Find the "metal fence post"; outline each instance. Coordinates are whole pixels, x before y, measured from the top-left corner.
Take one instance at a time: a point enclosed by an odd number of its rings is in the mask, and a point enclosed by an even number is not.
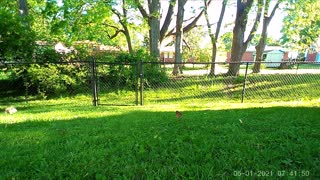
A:
[[[135,77],[135,104],[138,105],[139,97],[138,98],[139,94],[139,63],[136,63],[135,66],[135,72],[136,70]]]
[[[92,56],[91,61],[91,80],[93,100],[93,102],[92,100],[93,106],[97,106],[98,105],[97,92],[97,85],[96,76],[97,78],[96,69],[96,65],[95,60]]]
[[[243,103],[244,99],[244,97],[246,89],[246,83],[247,79],[248,67],[249,63],[247,61],[246,65],[245,76],[243,86],[241,98],[241,103]]]
[[[144,100],[143,94],[144,86],[143,71],[143,62],[144,61],[140,60],[140,105],[143,105],[144,104],[143,100]]]
[[[29,91],[29,84],[26,79],[25,77],[23,78],[25,89],[25,102],[28,103]]]

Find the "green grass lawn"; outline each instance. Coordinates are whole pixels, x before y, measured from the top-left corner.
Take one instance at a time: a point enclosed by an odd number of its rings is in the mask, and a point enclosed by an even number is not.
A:
[[[299,67],[297,68],[302,69],[320,69],[320,64],[319,63],[317,64],[299,64]]]
[[[184,103],[171,105],[165,104],[141,106],[105,106],[93,107],[88,104],[90,98],[83,97],[72,99],[61,99],[42,101],[33,101],[27,103],[18,102],[14,104],[18,108],[18,113],[11,115],[1,113],[0,118],[0,179],[101,179],[118,178],[139,179],[143,178],[176,179],[180,178],[207,179],[222,177],[233,178],[243,172],[242,177],[251,176],[269,175],[276,178],[306,176],[313,178],[320,176],[320,107],[320,99],[305,101],[258,104],[216,103],[204,102],[200,104]],[[183,114],[182,119],[176,120],[175,110],[181,110]],[[6,107],[1,105],[1,110]]]

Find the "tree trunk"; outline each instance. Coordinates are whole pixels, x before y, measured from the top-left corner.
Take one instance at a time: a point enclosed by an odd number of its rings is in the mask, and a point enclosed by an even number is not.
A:
[[[215,70],[216,64],[215,65],[216,59],[217,50],[217,46],[216,42],[212,42],[212,53],[211,62],[212,62],[209,75],[212,76],[216,75],[215,74]]]
[[[128,26],[127,17],[128,19],[127,14],[126,1],[124,0],[122,0],[122,8],[124,19],[123,17],[121,21],[120,19],[120,21],[123,27],[125,36],[126,38],[128,49],[130,54],[134,53],[133,52],[132,44],[131,39],[130,33],[127,24]]]
[[[19,13],[21,17],[26,17],[28,15],[28,11],[27,0],[18,0],[18,3]]]
[[[131,37],[128,29],[127,26],[122,27],[124,28],[124,33],[126,38],[128,49],[130,54],[133,54],[133,50],[132,46]]]
[[[237,0],[237,11],[234,29],[233,30],[233,37],[231,53],[231,58],[227,75],[235,76],[239,75],[240,64],[243,55],[246,50],[249,43],[253,37],[260,21],[261,13],[263,5],[263,0],[259,0],[258,3],[258,9],[255,21],[247,39],[244,42],[244,32],[245,34],[248,18],[248,14],[252,6],[253,2],[253,0],[249,0],[242,2],[242,0]]]
[[[231,61],[229,65],[229,69],[227,73],[227,75],[236,76],[239,74],[240,64],[240,62],[244,53],[243,50],[243,34],[244,34],[243,30],[239,29],[238,30],[234,30],[233,37],[232,47],[231,52]],[[238,32],[239,31],[241,32]]]
[[[256,48],[256,57],[255,62],[253,68],[253,73],[260,73],[261,65],[261,61],[263,61],[263,55],[266,44],[267,34],[267,29],[273,16],[274,16],[275,12],[279,5],[279,2],[277,2],[272,11],[270,16],[268,16],[268,12],[270,3],[270,0],[267,0],[265,6],[265,10],[264,14],[262,31],[260,39],[258,45],[254,48]]]
[[[174,75],[178,75],[180,72],[182,75],[182,55],[183,33],[183,29],[182,25],[184,16],[184,5],[186,4],[186,0],[178,0],[178,8],[177,19],[176,30],[175,49],[175,61],[174,68],[172,74]]]
[[[209,75],[215,75],[215,66],[217,50],[217,41],[218,39],[221,26],[225,11],[227,3],[227,0],[224,0],[222,3],[222,7],[216,29],[215,35],[213,35],[209,19],[208,12],[208,5],[210,2],[207,5],[206,0],[204,0],[205,6],[205,16],[207,23],[209,34],[211,41],[212,47],[212,51],[211,62],[212,62],[210,71]]]
[[[160,4],[159,0],[148,0],[149,15],[147,12],[143,7],[139,1],[140,0],[134,0],[138,8],[144,19],[146,19],[148,23],[149,29],[149,45],[150,55],[159,59],[160,57],[160,52],[159,48],[160,44]]]
[[[258,73],[260,72],[261,62],[262,60],[263,62],[263,55],[266,44],[266,37],[267,39],[266,28],[267,26],[265,20],[263,23],[263,28],[262,32],[258,45],[255,47],[256,51],[256,57],[253,69],[253,73]]]
[[[160,4],[159,0],[152,0],[152,1],[149,5],[149,10],[150,12],[149,17],[149,21],[148,21],[150,29],[149,31],[150,45],[150,52],[151,56],[155,57],[159,59],[160,57],[160,52],[159,48],[160,44],[159,42],[160,38]]]
[[[125,0],[122,0],[122,14],[116,9],[112,9],[112,11],[118,18],[121,25],[123,29],[124,30],[120,30],[125,36],[127,43],[128,50],[131,55],[133,52],[132,44],[131,39],[130,33],[128,27],[128,23],[127,19],[128,19],[127,15],[126,2]]]
[[[28,14],[28,9],[27,0],[18,0],[18,4],[19,14],[22,19],[22,22],[27,29],[30,29],[30,25],[28,20],[27,17],[29,13]]]

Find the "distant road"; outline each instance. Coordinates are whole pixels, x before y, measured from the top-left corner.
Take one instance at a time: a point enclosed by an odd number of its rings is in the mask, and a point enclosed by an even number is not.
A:
[[[320,74],[320,69],[297,69],[299,70],[293,69],[262,69],[260,73],[261,74]],[[208,74],[210,73],[210,69],[206,69],[208,70],[185,70],[183,73],[186,75],[203,75]],[[218,64],[216,64],[216,74],[227,73],[228,69]],[[245,69],[240,69],[240,74],[244,74],[245,73]],[[252,73],[252,69],[248,69],[248,73]]]

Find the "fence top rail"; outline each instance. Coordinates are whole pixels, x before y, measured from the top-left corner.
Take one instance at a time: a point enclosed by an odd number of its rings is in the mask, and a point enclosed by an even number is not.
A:
[[[142,63],[157,64],[189,64],[194,65],[192,64],[202,65],[219,64],[253,64],[257,62],[250,61],[232,62],[153,62],[149,61],[151,62],[144,62]],[[294,61],[271,61],[265,62],[267,61],[262,61],[258,63],[265,64],[282,63],[302,64],[313,64],[320,65],[320,62],[312,62]]]
[[[89,64],[93,62],[94,61],[68,61],[62,62],[64,61],[58,62],[23,62],[11,61],[7,61],[1,62],[0,60],[0,65],[28,65],[37,64],[41,65],[54,64],[74,64],[78,63],[83,64]],[[138,63],[119,62],[111,62],[95,61],[96,64],[116,65],[137,65]]]
[[[184,64],[197,65],[203,65],[220,64],[224,65],[231,64],[252,64],[256,63],[251,61],[231,62],[159,62],[149,61],[143,62],[143,61],[131,63],[132,62],[115,62],[95,61],[83,61],[79,60],[81,61],[68,61],[48,62],[35,62],[5,61],[0,61],[0,65],[26,65],[37,64],[41,65],[52,64],[73,64],[78,63],[85,64],[89,64],[93,62],[97,64],[114,65],[137,65],[141,63],[146,64],[161,64],[165,65],[166,64],[170,65],[175,64],[181,64],[186,65]],[[276,64],[282,63],[301,64],[305,64],[320,65],[320,62],[299,61],[282,61],[278,62],[274,61],[267,62],[262,60],[261,64],[269,64],[278,63]]]
[[[11,61],[7,61],[1,62],[0,60],[0,65],[25,65],[38,64],[42,65],[47,64],[68,64],[83,63],[89,63],[92,61],[68,61],[62,62],[64,61],[58,62],[23,62]]]
[[[139,62],[137,63],[123,62],[109,62],[97,61],[94,63],[98,64],[113,65],[135,65],[139,64]]]

